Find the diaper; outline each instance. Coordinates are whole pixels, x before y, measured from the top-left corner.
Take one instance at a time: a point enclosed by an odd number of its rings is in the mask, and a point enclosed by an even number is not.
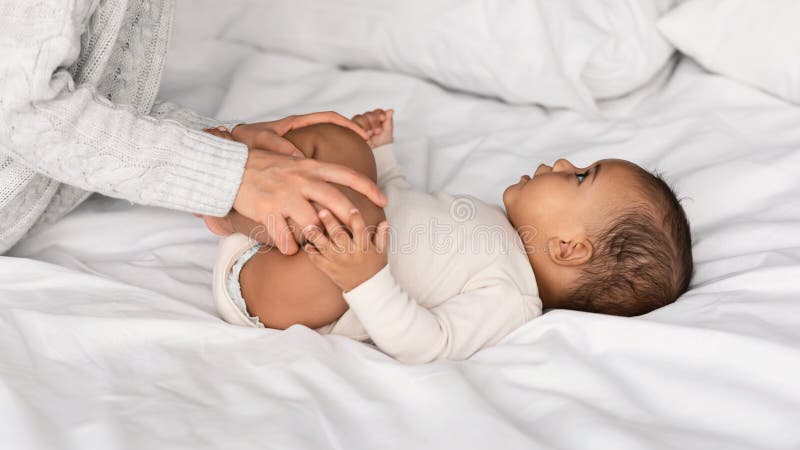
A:
[[[266,328],[258,317],[250,316],[247,311],[245,302],[242,296],[239,281],[240,272],[245,263],[262,248],[260,244],[239,233],[235,233],[221,239],[218,248],[218,252],[213,273],[213,294],[216,310],[225,321],[232,324],[246,327],[261,328]],[[315,329],[319,334],[339,334],[361,341],[371,342],[363,326],[353,312],[349,308],[340,318],[331,323]]]
[[[265,328],[257,317],[250,316],[247,311],[246,304],[242,296],[239,278],[242,267],[261,248],[261,244],[253,241],[245,235],[239,233],[235,233],[220,240],[218,252],[213,274],[213,295],[216,309],[222,318],[229,323],[247,327]]]

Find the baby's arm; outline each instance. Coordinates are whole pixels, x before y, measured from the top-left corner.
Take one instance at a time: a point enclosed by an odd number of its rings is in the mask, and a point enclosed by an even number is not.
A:
[[[525,298],[503,272],[490,267],[467,283],[460,294],[449,299],[439,306],[429,309],[421,305],[400,287],[393,276],[387,261],[388,229],[382,225],[378,227],[374,237],[364,232],[356,214],[353,221],[353,238],[343,234],[329,238],[316,230],[308,230],[309,247],[313,244],[313,252],[307,248],[311,261],[343,290],[344,299],[363,325],[370,337],[380,349],[400,361],[408,363],[424,363],[439,359],[466,359],[478,350],[494,344],[525,322]],[[330,231],[341,227],[336,218],[328,213],[321,217],[330,237],[335,234]]]
[[[425,363],[440,359],[465,360],[478,351],[495,344],[526,322],[524,301],[530,301],[523,297],[514,283],[501,277],[484,279],[471,282],[475,286],[466,286],[460,294],[435,307],[428,309],[421,305],[399,286],[387,266],[372,278],[344,295],[346,302],[359,319],[372,340],[383,351],[400,361],[411,364]]]

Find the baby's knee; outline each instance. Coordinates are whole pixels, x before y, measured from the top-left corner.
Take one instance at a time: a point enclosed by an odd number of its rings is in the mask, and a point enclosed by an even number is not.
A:
[[[309,157],[323,162],[339,164],[349,167],[365,175],[376,182],[377,172],[373,153],[367,142],[355,132],[347,128],[333,124],[326,123],[309,126],[288,132],[285,137],[293,143]]]
[[[331,123],[320,123],[293,130],[287,133],[285,137],[291,141],[293,138],[299,138],[304,140],[313,139],[323,144],[331,143],[346,144],[359,147],[370,148],[364,139],[351,129]]]

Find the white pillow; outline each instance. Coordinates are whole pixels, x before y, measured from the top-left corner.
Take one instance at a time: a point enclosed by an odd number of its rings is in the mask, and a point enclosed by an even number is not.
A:
[[[681,51],[694,58],[707,69],[762,89],[792,102],[800,103],[800,0],[693,0],[683,4],[665,16],[658,24],[660,30]]]
[[[595,100],[621,96],[641,86],[666,64],[673,50],[655,27],[656,19],[673,5],[673,0],[462,0],[252,0],[241,18],[225,32],[224,38],[246,42],[267,50],[283,52],[344,66],[391,70],[431,79],[449,88],[500,98],[512,103],[536,103],[553,107],[563,107],[596,112]]]

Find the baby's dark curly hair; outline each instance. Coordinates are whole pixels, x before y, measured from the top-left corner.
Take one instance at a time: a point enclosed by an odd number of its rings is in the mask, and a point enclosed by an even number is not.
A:
[[[593,240],[594,253],[578,279],[576,288],[568,295],[560,306],[562,308],[622,316],[634,316],[644,314],[673,302],[688,289],[693,273],[692,245],[690,227],[684,209],[672,189],[659,175],[639,170],[638,187],[645,201],[625,207],[607,226],[592,235],[599,236]]]

